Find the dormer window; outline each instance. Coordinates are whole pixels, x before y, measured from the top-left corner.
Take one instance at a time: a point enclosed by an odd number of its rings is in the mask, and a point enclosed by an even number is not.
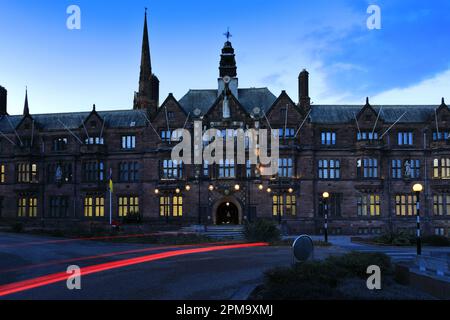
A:
[[[378,133],[376,132],[372,132],[364,131],[362,132],[358,132],[357,135],[357,141],[369,141],[378,140]]]
[[[56,138],[53,140],[52,149],[52,150],[57,152],[58,151],[63,151],[67,149],[68,141],[68,139],[66,138]]]
[[[433,132],[433,141],[445,141],[450,140],[450,131],[444,132],[435,132],[437,131]]]
[[[413,132],[398,132],[398,144],[399,146],[408,145],[413,145]]]
[[[88,145],[104,145],[104,138],[102,137],[90,137],[85,139],[85,144]]]

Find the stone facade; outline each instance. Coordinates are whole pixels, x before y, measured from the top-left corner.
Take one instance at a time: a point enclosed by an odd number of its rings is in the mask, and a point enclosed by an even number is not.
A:
[[[443,100],[440,106],[371,106],[368,99],[365,105],[310,105],[308,75],[304,69],[299,75],[299,100],[295,103],[284,90],[277,98],[266,88],[242,89],[238,87],[234,50],[228,40],[222,52],[218,89],[189,91],[179,102],[171,93],[159,106],[159,83],[151,68],[147,26],[145,22],[140,82],[133,109],[120,111],[96,111],[95,105],[91,113],[33,115],[26,99],[23,116],[8,116],[6,110],[6,90],[0,87],[1,130],[0,177],[0,221],[20,221],[40,225],[68,225],[78,222],[109,222],[110,203],[108,185],[110,171],[114,185],[111,204],[113,220],[132,223],[188,225],[192,224],[243,223],[259,218],[273,219],[288,226],[293,233],[320,233],[324,222],[321,194],[326,191],[331,193],[329,229],[333,234],[376,234],[389,231],[413,231],[416,224],[412,186],[416,182],[425,186],[421,196],[424,232],[450,235],[450,111]],[[268,177],[261,175],[262,168],[257,166],[185,165],[175,169],[168,163],[174,143],[164,139],[175,129],[184,128],[193,131],[195,121],[201,121],[204,128],[235,129],[261,128],[283,130],[279,157],[288,161],[280,169],[282,176]]]

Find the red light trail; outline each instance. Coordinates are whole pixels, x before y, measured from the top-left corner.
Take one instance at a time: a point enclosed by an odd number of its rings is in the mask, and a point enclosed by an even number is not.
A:
[[[244,244],[228,245],[181,250],[158,253],[135,258],[128,259],[105,263],[81,268],[81,275],[84,276],[97,273],[104,271],[130,266],[163,259],[179,256],[200,253],[235,249],[268,246],[268,243],[252,243],[248,244]],[[67,280],[70,276],[65,271],[44,276],[0,286],[0,297],[28,290],[48,285]]]

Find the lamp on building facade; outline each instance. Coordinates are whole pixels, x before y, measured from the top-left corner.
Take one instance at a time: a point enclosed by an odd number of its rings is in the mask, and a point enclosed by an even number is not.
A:
[[[330,194],[328,192],[324,192],[323,195],[323,202],[324,218],[324,231],[325,243],[329,242],[328,241],[328,199],[330,198]]]
[[[422,251],[421,239],[420,216],[420,194],[423,190],[423,186],[420,184],[415,184],[413,187],[413,192],[415,193],[416,201],[416,214],[417,228],[416,235],[417,239],[416,243],[417,251],[417,255],[421,255]]]

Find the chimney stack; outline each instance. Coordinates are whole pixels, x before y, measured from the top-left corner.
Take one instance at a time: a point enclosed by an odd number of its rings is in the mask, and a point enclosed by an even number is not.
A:
[[[309,89],[309,74],[307,70],[303,69],[299,76],[299,103],[301,107],[309,108],[310,104]]]
[[[7,91],[4,87],[0,86],[0,116],[7,115]]]

